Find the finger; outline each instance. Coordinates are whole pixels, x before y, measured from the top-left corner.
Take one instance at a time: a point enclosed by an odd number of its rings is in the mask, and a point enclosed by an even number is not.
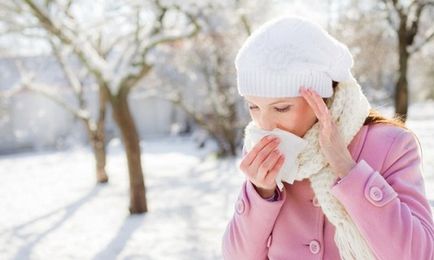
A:
[[[273,150],[277,147],[279,143],[275,141],[269,143],[258,153],[257,153],[256,157],[250,166],[254,171],[258,171],[258,170],[260,166]]]
[[[276,150],[275,148],[263,162],[260,166],[258,170],[259,178],[261,180],[265,179],[266,175],[267,175],[268,171],[272,169],[278,160],[280,155],[280,153],[277,148]]]
[[[240,166],[242,169],[245,168],[246,168],[251,165],[256,156],[257,153],[263,149],[266,145],[276,139],[274,138],[276,137],[268,135],[264,137],[253,147],[251,151],[247,153],[247,154],[244,158]]]
[[[282,167],[285,160],[285,158],[283,154],[281,154],[272,169],[269,170],[265,178],[265,181],[269,180],[271,178],[273,181]]]
[[[308,92],[310,92],[313,100],[314,100],[320,113],[321,113],[324,119],[328,119],[329,115],[329,110],[325,103],[323,99],[316,91],[309,89]]]
[[[306,90],[306,95],[307,99],[311,101],[311,105],[313,102],[314,106],[310,106],[313,107],[314,112],[319,120],[322,127],[328,127],[331,120],[330,114],[328,109],[322,98],[313,90],[309,89]]]
[[[320,119],[319,109],[317,107],[310,93],[303,87],[300,92],[302,96],[306,101],[312,109],[317,118]]]
[[[324,102],[321,96],[313,90],[310,90],[312,97],[317,105],[317,107],[320,111],[321,118],[319,118],[321,124],[320,124],[322,128],[329,130],[332,128],[333,119],[332,118],[330,112],[328,108]]]
[[[324,121],[326,119],[321,105],[325,105],[324,101],[323,100],[319,95],[315,95],[316,93],[315,91],[311,89],[307,89],[308,96],[315,106],[318,117],[318,118],[320,121]]]

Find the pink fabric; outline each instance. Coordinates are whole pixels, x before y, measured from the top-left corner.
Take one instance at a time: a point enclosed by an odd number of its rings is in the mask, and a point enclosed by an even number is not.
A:
[[[348,147],[357,164],[348,174],[333,186],[330,192],[343,204],[378,259],[387,260],[391,259],[426,260],[434,259],[434,227],[431,209],[426,197],[421,168],[421,155],[418,143],[412,133],[404,129],[388,125],[374,125],[363,127]],[[235,213],[228,224],[223,237],[222,250],[224,259],[244,260],[269,259],[273,260],[304,259],[318,259],[333,260],[341,259],[334,240],[335,228],[327,219],[316,202],[308,179],[290,185],[285,182],[285,188],[275,201],[268,201],[261,198],[249,181],[245,182],[235,206]]]

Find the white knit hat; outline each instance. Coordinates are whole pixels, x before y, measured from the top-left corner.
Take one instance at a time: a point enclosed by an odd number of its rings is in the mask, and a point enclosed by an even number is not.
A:
[[[250,36],[238,52],[235,62],[239,95],[243,96],[248,95],[266,97],[291,97],[300,96],[299,87],[304,86],[312,88],[322,97],[329,97],[333,95],[332,81],[342,82],[349,80],[352,76],[350,71],[353,64],[353,57],[346,46],[331,36],[317,24],[297,16],[290,16],[273,20],[263,25]]]

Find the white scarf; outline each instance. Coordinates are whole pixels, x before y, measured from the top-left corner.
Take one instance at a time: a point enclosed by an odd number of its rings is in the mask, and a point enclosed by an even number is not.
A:
[[[336,230],[334,238],[343,260],[370,260],[375,259],[372,251],[360,233],[360,232],[343,206],[329,191],[336,181],[337,177],[323,155],[321,149],[319,141],[319,122],[317,122],[307,131],[303,138],[307,143],[306,148],[298,155],[297,160],[298,168],[295,179],[300,181],[307,178],[310,180],[312,188],[324,214],[331,223],[335,226]],[[363,125],[371,107],[367,99],[362,92],[360,87],[355,79],[353,77],[348,81],[339,83],[328,105],[332,117],[335,122],[344,140],[347,147]],[[247,128],[254,122],[250,122]],[[281,152],[285,155],[285,150]]]

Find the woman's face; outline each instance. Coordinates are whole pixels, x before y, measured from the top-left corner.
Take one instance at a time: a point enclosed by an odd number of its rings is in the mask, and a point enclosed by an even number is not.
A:
[[[316,116],[304,98],[300,97],[275,98],[251,96],[245,96],[245,100],[248,106],[251,118],[257,125],[264,130],[270,131],[276,128],[290,132],[302,138],[308,130],[314,125],[317,120]]]

